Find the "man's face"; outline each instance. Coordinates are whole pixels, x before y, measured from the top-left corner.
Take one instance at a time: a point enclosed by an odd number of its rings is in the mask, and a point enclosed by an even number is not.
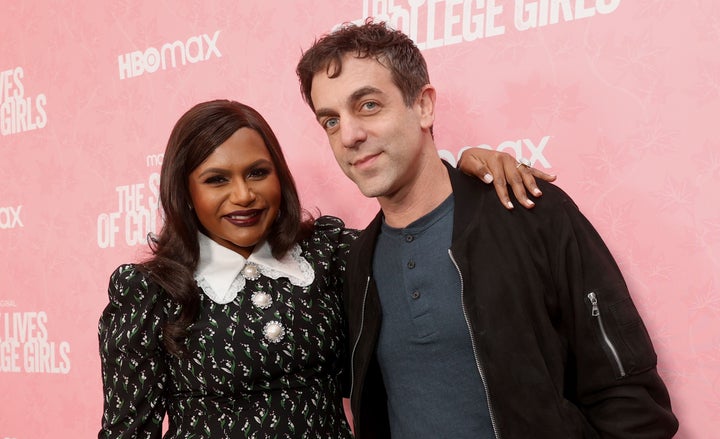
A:
[[[420,170],[424,150],[421,145],[427,140],[432,120],[425,113],[419,99],[410,108],[405,105],[400,91],[392,80],[390,71],[372,58],[357,58],[349,53],[342,58],[342,74],[335,78],[329,78],[325,70],[318,71],[313,78],[311,95],[317,119],[327,134],[336,160],[344,172],[358,187],[365,196],[391,198],[402,195],[403,189],[412,185]]]

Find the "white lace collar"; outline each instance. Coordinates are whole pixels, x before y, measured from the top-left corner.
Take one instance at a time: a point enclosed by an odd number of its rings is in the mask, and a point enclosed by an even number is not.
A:
[[[292,285],[303,287],[310,285],[314,279],[314,272],[311,266],[301,254],[301,247],[296,244],[279,260],[272,256],[269,244],[265,241],[256,247],[251,255],[246,259],[241,255],[227,248],[220,245],[202,233],[198,233],[198,237],[200,252],[199,263],[194,277],[203,291],[210,299],[219,304],[225,304],[234,300],[245,285],[247,279],[243,275],[243,267],[255,265],[259,274],[274,279],[286,277]]]

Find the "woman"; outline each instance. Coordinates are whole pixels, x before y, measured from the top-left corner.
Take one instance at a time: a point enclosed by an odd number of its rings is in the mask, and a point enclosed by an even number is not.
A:
[[[198,104],[181,117],[170,135],[161,170],[160,195],[165,221],[160,235],[151,242],[153,256],[143,263],[122,265],[113,272],[109,286],[110,301],[100,318],[99,327],[104,393],[104,413],[100,438],[159,438],[166,413],[169,426],[165,438],[303,437],[344,438],[352,437],[343,412],[340,376],[344,346],[344,323],[339,299],[346,252],[356,234],[336,218],[324,216],[314,220],[301,210],[296,188],[278,142],[267,122],[254,109],[236,102],[220,100]]]

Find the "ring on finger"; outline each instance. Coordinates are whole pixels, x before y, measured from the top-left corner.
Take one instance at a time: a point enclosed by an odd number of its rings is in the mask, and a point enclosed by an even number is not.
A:
[[[531,161],[525,158],[520,158],[517,163],[516,168],[520,168],[518,167],[523,166],[530,167],[531,165]]]

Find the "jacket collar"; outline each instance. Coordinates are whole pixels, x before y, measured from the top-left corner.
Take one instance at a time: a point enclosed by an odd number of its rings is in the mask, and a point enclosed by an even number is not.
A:
[[[474,223],[478,218],[487,200],[487,195],[492,189],[492,185],[480,184],[476,178],[466,175],[443,160],[449,174],[452,188],[456,201],[454,210],[453,229],[453,243],[459,242],[467,229],[466,225]],[[374,253],[376,238],[380,233],[383,217],[382,210],[378,213],[362,233],[357,243],[357,255],[361,261],[371,261]],[[468,203],[456,200],[472,200],[472,203]]]
[[[452,189],[456,200],[454,212],[453,229],[453,245],[463,240],[463,236],[469,229],[466,225],[475,224],[480,220],[487,201],[488,195],[493,189],[493,185],[482,183],[476,178],[467,175],[443,161],[449,173]]]

